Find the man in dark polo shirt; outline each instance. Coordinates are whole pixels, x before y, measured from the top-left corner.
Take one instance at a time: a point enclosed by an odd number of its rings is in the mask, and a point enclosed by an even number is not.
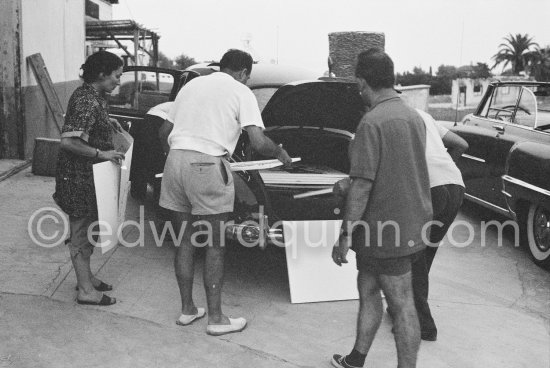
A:
[[[380,290],[384,292],[389,306],[394,313],[395,337],[399,368],[415,367],[420,340],[419,323],[414,303],[411,279],[411,265],[416,253],[425,248],[422,238],[423,227],[432,217],[429,179],[425,155],[426,127],[421,117],[401,100],[393,88],[394,82],[393,62],[387,54],[378,49],[370,49],[359,54],[356,69],[356,77],[363,100],[370,109],[360,123],[349,149],[351,186],[347,195],[341,234],[333,249],[332,257],[337,266],[347,262],[346,255],[351,245],[356,253],[360,302],[355,345],[351,353],[346,356],[335,354],[331,363],[336,367],[362,367],[384,314]]]

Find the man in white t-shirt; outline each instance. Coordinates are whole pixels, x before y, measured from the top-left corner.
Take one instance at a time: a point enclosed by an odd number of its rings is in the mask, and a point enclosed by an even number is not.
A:
[[[422,251],[412,264],[412,279],[415,303],[421,329],[421,339],[434,342],[437,338],[437,330],[428,304],[429,284],[429,279],[428,275],[439,244],[454,220],[463,201],[464,185],[461,174],[455,162],[468,147],[467,142],[459,136],[440,125],[436,123],[432,116],[425,112],[417,109],[423,119],[426,126],[426,159],[428,167],[433,214],[433,219],[436,223],[430,227],[429,243],[426,249]]]
[[[204,274],[204,285],[206,293],[208,312],[208,323],[206,332],[211,335],[220,335],[243,330],[247,324],[245,318],[229,318],[221,312],[221,292],[223,281],[224,253],[224,225],[233,209],[234,195],[233,179],[227,159],[232,155],[242,130],[247,131],[252,148],[264,156],[275,157],[286,165],[291,165],[291,159],[286,152],[263,134],[264,126],[255,96],[246,85],[251,73],[253,61],[251,56],[244,51],[232,49],[225,53],[220,62],[220,72],[191,80],[180,91],[160,131],[161,139],[167,137],[170,149],[165,166],[161,188],[160,205],[172,212],[172,222],[178,235],[182,226],[184,230],[182,244],[176,244],[175,271],[181,295],[182,313],[177,322],[180,325],[187,325],[205,315],[205,309],[195,307],[192,294],[194,271],[194,246],[204,246],[205,242],[198,243],[193,223],[198,220],[204,221],[207,229],[206,256]]]

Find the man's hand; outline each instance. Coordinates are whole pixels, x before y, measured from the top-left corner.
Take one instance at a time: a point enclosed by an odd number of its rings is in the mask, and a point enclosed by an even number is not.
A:
[[[269,157],[273,157],[277,159],[282,162],[285,166],[289,166],[292,164],[292,160],[288,153],[283,149],[281,145],[277,145],[269,138],[264,134],[263,129],[257,126],[251,125],[244,128],[248,134],[248,135],[252,149],[264,156]]]
[[[351,246],[351,235],[340,235],[333,248],[332,253],[332,258],[335,264],[340,266],[344,263],[348,263],[347,258],[347,254]]]
[[[116,164],[120,165],[124,159],[125,157],[124,153],[113,150],[109,150],[111,151],[99,151],[98,158],[103,161],[110,161]]]
[[[333,194],[338,198],[346,198],[351,185],[351,180],[349,177],[340,180],[334,184],[333,189]]]
[[[292,159],[285,150],[281,147],[281,152],[277,155],[277,159],[281,162],[282,162],[284,166],[291,166],[292,162]]]

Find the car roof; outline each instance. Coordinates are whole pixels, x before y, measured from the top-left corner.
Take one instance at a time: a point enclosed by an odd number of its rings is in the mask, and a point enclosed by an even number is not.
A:
[[[257,63],[253,65],[251,76],[246,85],[252,88],[250,89],[272,87],[279,87],[291,82],[302,80],[314,80],[319,78],[321,76],[317,72],[301,67],[278,64]],[[186,70],[194,71],[202,75],[207,75],[219,70],[219,64],[215,63],[201,63],[189,67]]]

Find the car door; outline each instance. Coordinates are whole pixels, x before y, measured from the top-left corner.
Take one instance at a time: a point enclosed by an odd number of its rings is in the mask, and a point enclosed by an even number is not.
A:
[[[506,198],[502,191],[503,187],[502,176],[506,174],[506,164],[509,152],[516,143],[525,141],[536,142],[543,139],[543,133],[535,130],[538,115],[537,100],[530,86],[523,86],[518,87],[519,97],[513,113],[509,121],[502,122],[503,128],[498,137],[496,149],[497,155],[497,161],[494,169],[494,175],[501,179],[499,184],[501,192],[494,202],[497,206],[506,207]]]
[[[466,187],[466,192],[470,199],[480,201],[484,204],[494,204],[498,201],[501,191],[500,179],[498,166],[500,161],[497,150],[497,143],[500,135],[504,129],[505,123],[512,118],[519,94],[519,87],[513,86],[493,85],[488,91],[476,113],[466,118],[452,130],[468,141],[469,147],[458,162]]]

